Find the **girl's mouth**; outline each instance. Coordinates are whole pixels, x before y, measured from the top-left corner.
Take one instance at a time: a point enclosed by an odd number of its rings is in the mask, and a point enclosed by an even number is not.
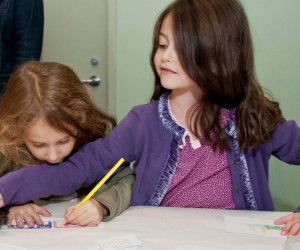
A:
[[[162,73],[176,73],[176,72],[170,69],[165,67],[162,67],[160,68]]]

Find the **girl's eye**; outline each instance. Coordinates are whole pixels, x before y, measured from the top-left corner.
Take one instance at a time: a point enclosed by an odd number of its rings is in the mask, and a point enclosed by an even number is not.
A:
[[[34,144],[32,145],[36,148],[40,148],[44,147],[45,144]]]
[[[67,144],[68,143],[70,139],[68,138],[66,139],[65,139],[61,141],[58,142],[58,144],[62,144],[60,145]]]
[[[158,44],[158,47],[162,49],[166,49],[168,45],[166,44]]]

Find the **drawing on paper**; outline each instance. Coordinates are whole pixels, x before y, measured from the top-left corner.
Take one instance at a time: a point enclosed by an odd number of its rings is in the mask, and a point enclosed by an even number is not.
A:
[[[274,225],[258,224],[247,224],[247,225],[250,229],[251,231],[255,232],[259,232],[263,234],[265,234],[269,231],[279,231],[279,232],[281,231],[283,227],[281,226]]]
[[[65,222],[63,218],[57,218],[45,219],[45,218],[41,221],[43,221],[43,224],[41,225],[36,225],[32,228],[29,227],[25,221],[23,222],[24,226],[23,228],[19,228],[14,220],[9,226],[2,222],[1,220],[1,230],[13,230],[40,229],[50,229],[69,228],[88,228],[86,227],[82,227],[78,225],[65,224]]]
[[[255,217],[253,218],[237,216],[225,216],[225,227],[227,232],[238,233],[256,234],[261,235],[267,236],[282,237],[281,232],[283,228],[283,226],[273,224],[274,219],[257,218]]]

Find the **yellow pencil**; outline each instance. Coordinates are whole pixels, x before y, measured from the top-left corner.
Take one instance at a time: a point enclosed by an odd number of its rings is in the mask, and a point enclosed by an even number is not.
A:
[[[89,200],[99,189],[107,180],[122,164],[125,161],[124,158],[121,158],[114,166],[99,182],[87,195],[81,202],[76,205],[75,209],[79,208],[82,204]]]

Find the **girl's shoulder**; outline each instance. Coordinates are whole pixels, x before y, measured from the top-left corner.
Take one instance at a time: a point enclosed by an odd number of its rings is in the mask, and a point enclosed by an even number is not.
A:
[[[11,160],[7,158],[1,153],[0,154],[0,177],[10,172],[12,172],[18,170],[24,166],[20,164],[18,164],[12,160]]]
[[[279,140],[282,140],[279,138],[286,137],[295,137],[293,138],[300,136],[300,128],[296,121],[294,120],[288,120],[282,119],[277,125],[273,135],[273,139],[276,138]]]
[[[156,126],[159,122],[158,107],[157,101],[154,101],[149,103],[140,105],[133,107],[120,123],[119,123],[117,127],[121,125],[123,127],[131,127],[131,129],[137,129],[138,131],[138,127],[143,127],[143,128]]]
[[[131,111],[140,112],[149,111],[147,112],[156,110],[157,112],[158,102],[159,101],[153,101],[148,103],[135,106],[131,109]]]
[[[129,111],[128,115],[131,116],[133,115],[141,119],[149,117],[149,118],[153,118],[153,116],[158,116],[158,101],[154,101],[146,104],[142,104],[134,107]]]

